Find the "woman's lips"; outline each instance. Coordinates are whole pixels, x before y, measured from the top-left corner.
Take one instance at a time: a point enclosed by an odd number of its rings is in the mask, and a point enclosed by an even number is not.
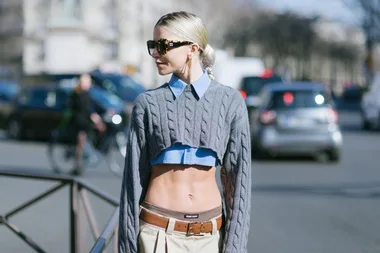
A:
[[[159,66],[163,66],[167,65],[167,63],[161,62],[156,62],[157,68]]]

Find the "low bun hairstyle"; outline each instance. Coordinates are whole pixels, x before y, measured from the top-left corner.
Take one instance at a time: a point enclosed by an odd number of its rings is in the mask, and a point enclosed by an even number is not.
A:
[[[208,32],[206,27],[202,20],[194,14],[182,11],[179,12],[173,12],[165,15],[160,18],[154,27],[163,27],[180,38],[184,40],[193,42],[198,44],[200,48],[199,55],[202,66],[207,72],[211,80],[215,78],[212,70],[215,60],[215,52],[213,48],[208,44]]]
[[[215,58],[215,52],[213,48],[208,44],[207,44],[204,50],[202,50],[200,55],[202,63],[203,68],[205,68],[209,76],[212,80],[215,79],[212,69],[213,64],[214,66]]]

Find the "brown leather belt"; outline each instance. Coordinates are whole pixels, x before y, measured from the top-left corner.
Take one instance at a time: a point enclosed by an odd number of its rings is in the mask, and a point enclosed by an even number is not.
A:
[[[212,231],[212,223],[211,221],[203,222],[185,222],[176,220],[174,227],[174,231],[187,233],[185,234],[190,235],[196,235],[202,233],[211,233]],[[152,225],[166,229],[168,225],[170,219],[155,214],[147,211],[145,209],[141,209],[140,215],[140,219],[143,221]],[[216,219],[217,227],[218,231],[222,226],[222,217],[220,217]]]

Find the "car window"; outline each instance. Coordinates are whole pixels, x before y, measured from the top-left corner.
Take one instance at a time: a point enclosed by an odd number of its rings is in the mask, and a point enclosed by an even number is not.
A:
[[[270,94],[267,89],[262,89],[258,95],[259,95],[260,99],[260,100],[261,105],[265,105],[264,106],[268,104],[268,101],[270,97]]]
[[[271,99],[269,105],[270,109],[281,109],[302,108],[311,108],[324,107],[329,104],[330,104],[330,100],[326,93],[309,90],[298,90],[296,91],[276,91],[272,93]]]
[[[277,82],[282,82],[282,79],[278,76],[271,77],[267,78],[257,77],[251,76],[253,77],[247,77],[243,78],[242,83],[242,90],[246,92],[247,95],[257,95],[266,84]]]
[[[114,93],[125,101],[133,102],[137,97],[141,93],[145,91],[145,88],[141,85],[128,76],[118,75],[113,75],[101,77],[95,75],[92,77],[94,82],[108,91]]]
[[[104,79],[102,83],[102,87],[108,91],[112,92],[113,93],[117,93],[118,89],[117,85],[111,80],[109,79]]]
[[[26,92],[21,95],[19,100],[21,104],[23,104],[33,106],[44,106],[46,98],[47,98],[47,91],[43,90],[31,90]]]
[[[124,87],[124,88],[120,90],[120,97],[121,97],[126,101],[132,102],[136,99],[139,94],[143,92],[144,91],[140,89],[136,89],[131,87]]]
[[[32,90],[22,94],[19,99],[19,102],[22,104],[34,107],[49,107],[51,108],[56,106],[56,92],[52,91],[44,90]]]
[[[131,78],[127,76],[125,76],[121,78],[120,81],[121,86],[127,88],[132,88],[138,92],[143,92],[145,90],[142,85],[141,85]]]
[[[112,93],[108,92],[105,90],[101,88],[94,86],[93,85],[89,91],[89,93],[91,97],[95,102],[96,103],[100,105],[104,108],[123,108],[123,101],[117,96]]]

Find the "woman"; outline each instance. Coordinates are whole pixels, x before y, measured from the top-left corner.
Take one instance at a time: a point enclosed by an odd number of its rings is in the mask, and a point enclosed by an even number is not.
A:
[[[193,252],[202,253],[233,252],[240,253],[247,252],[247,244],[250,221],[251,175],[250,138],[247,110],[244,100],[238,91],[218,83],[214,80],[211,68],[215,58],[213,49],[208,44],[208,34],[202,20],[194,15],[186,12],[176,12],[162,16],[154,27],[153,40],[147,42],[148,50],[155,62],[160,75],[172,74],[170,81],[159,87],[141,94],[136,100],[133,109],[121,195],[119,229],[119,253],[137,253],[167,252],[172,253]],[[216,167],[220,165],[225,205],[225,215],[222,214],[222,199],[215,180]]]
[[[72,173],[78,175],[82,174],[83,167],[81,163],[82,161],[82,155],[89,131],[95,126],[99,131],[104,132],[105,127],[99,115],[91,110],[91,99],[88,92],[91,86],[91,78],[88,74],[84,74],[79,77],[79,82],[72,95],[71,100],[72,122],[75,131],[76,139],[75,166]]]

